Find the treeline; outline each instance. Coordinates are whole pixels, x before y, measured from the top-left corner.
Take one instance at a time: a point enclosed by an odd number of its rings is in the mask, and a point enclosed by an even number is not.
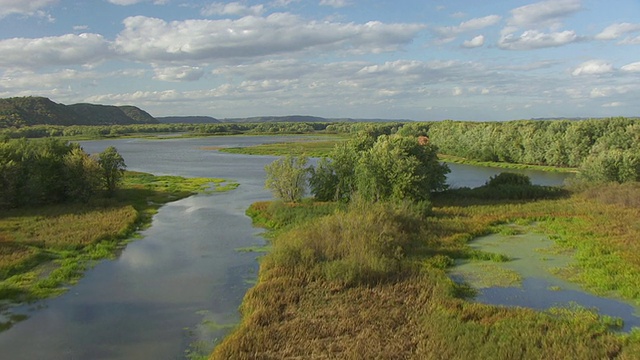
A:
[[[68,143],[54,138],[41,141],[30,141],[25,139],[0,142],[0,205],[1,209],[76,201],[86,201],[98,194],[113,195],[121,179],[125,166],[124,160],[114,147],[110,147],[101,153],[91,156],[82,150],[77,143]]]
[[[204,124],[174,123],[172,124],[144,124],[100,126],[63,126],[41,125],[25,127],[0,129],[0,137],[10,139],[56,137],[115,137],[124,135],[139,134],[185,133],[196,135],[218,135],[249,134],[299,134],[312,133],[318,131],[325,131],[333,133],[351,133],[350,128],[340,128],[329,130],[331,123],[222,123]]]
[[[538,121],[484,122],[480,123],[447,121],[430,124],[428,133],[432,142],[439,147],[441,153],[463,157],[476,160],[580,168],[581,177],[591,181],[612,181],[623,182],[640,180],[640,119],[614,118],[573,121],[566,120]]]

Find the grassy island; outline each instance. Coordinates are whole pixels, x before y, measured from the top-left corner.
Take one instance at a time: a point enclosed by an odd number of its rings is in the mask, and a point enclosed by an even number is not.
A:
[[[629,333],[618,333],[619,321],[580,307],[557,307],[545,311],[480,304],[472,301],[473,289],[450,280],[446,271],[459,259],[481,259],[508,260],[494,254],[480,253],[471,249],[467,243],[478,236],[505,230],[505,224],[527,224],[552,237],[559,248],[574,253],[574,262],[560,274],[595,293],[612,294],[640,304],[640,228],[636,225],[640,211],[640,187],[634,183],[552,193],[548,196],[530,200],[492,199],[482,190],[450,190],[433,197],[431,214],[425,215],[411,206],[386,203],[341,205],[337,203],[320,203],[307,200],[300,203],[262,202],[254,204],[247,212],[257,223],[270,228],[272,250],[262,258],[257,285],[246,294],[241,309],[244,321],[214,351],[210,359],[275,359],[294,358],[317,359],[331,358],[352,359],[464,359],[475,358],[498,359],[637,359],[640,352],[640,331],[637,327]]]

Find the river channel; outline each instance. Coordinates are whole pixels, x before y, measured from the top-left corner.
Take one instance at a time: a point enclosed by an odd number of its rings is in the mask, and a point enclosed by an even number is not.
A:
[[[183,359],[189,349],[208,351],[207,345],[224,336],[239,319],[238,306],[256,276],[258,268],[257,253],[237,251],[241,248],[263,245],[264,241],[244,212],[251,203],[272,198],[264,188],[264,167],[276,157],[227,154],[210,149],[217,147],[230,147],[296,140],[296,137],[254,136],[226,136],[188,139],[168,138],[161,140],[127,139],[81,142],[82,147],[89,153],[99,152],[112,145],[122,154],[129,170],[148,172],[158,175],[225,178],[239,183],[240,187],[229,192],[197,195],[165,205],[158,212],[149,228],[141,232],[141,239],[129,243],[116,259],[102,261],[86,272],[84,277],[61,296],[36,303],[13,308],[13,312],[28,315],[27,319],[0,333],[0,348],[4,359]],[[489,177],[505,170],[452,164],[448,182],[455,187],[483,185]],[[535,183],[545,185],[561,185],[567,175],[532,171],[524,171]]]

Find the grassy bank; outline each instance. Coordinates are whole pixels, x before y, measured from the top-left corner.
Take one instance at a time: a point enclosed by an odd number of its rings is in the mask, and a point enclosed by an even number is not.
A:
[[[249,147],[225,148],[220,149],[221,152],[251,155],[264,155],[281,156],[290,154],[295,156],[304,155],[311,157],[320,157],[327,156],[333,149],[337,143],[347,140],[347,137],[339,137],[335,135],[328,135],[322,137],[314,136],[313,138],[297,141],[268,144],[263,144]]]
[[[469,302],[470,289],[451,281],[445,272],[457,258],[491,258],[492,254],[479,254],[466,245],[476,236],[499,231],[505,223],[538,224],[540,230],[552,236],[559,245],[576,250],[576,262],[563,274],[597,292],[610,292],[637,302],[640,277],[640,228],[637,224],[640,207],[640,188],[636,184],[588,189],[543,200],[492,200],[466,193],[462,197],[450,192],[434,198],[432,214],[424,218],[410,206],[379,204],[338,209],[333,213],[315,211],[311,206],[270,206],[264,203],[255,204],[248,212],[262,223],[282,230],[272,240],[272,251],[262,259],[258,284],[248,292],[241,307],[243,318],[241,325],[215,349],[210,359],[352,358],[417,359],[541,359],[636,359],[640,353],[640,329],[624,335],[615,332],[616,322],[589,309],[568,307],[539,311],[523,308],[508,308]]]
[[[0,213],[0,303],[31,301],[56,295],[65,291],[67,285],[74,283],[82,276],[82,272],[96,260],[112,257],[139,230],[149,224],[152,216],[162,204],[204,191],[219,191],[234,188],[238,184],[228,183],[221,179],[185,178],[174,176],[155,176],[144,173],[126,172],[123,185],[114,198],[97,198],[86,204],[76,203],[17,209]]]

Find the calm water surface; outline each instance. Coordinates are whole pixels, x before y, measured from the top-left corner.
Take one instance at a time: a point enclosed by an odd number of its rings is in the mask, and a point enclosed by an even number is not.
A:
[[[203,148],[214,146],[249,146],[255,144],[295,140],[294,137],[262,137],[228,136],[190,139],[171,138],[162,140],[127,139],[81,142],[82,147],[89,153],[99,152],[112,144],[122,154],[129,170],[148,172],[160,175],[177,175],[189,177],[218,177],[240,182],[240,187],[230,192],[208,195],[198,195],[162,206],[150,227],[141,233],[143,238],[128,244],[117,259],[102,261],[86,273],[82,280],[62,296],[14,309],[18,313],[26,314],[30,317],[0,334],[1,357],[7,359],[171,359],[184,358],[185,352],[195,340],[210,342],[223,336],[229,327],[202,326],[203,323],[232,324],[240,319],[237,309],[258,268],[256,253],[238,252],[238,248],[260,245],[265,243],[244,212],[252,202],[272,198],[264,188],[264,166],[273,161],[274,157],[227,154]],[[483,185],[490,176],[505,170],[452,164],[448,182],[454,187]],[[528,171],[534,183],[546,185],[561,185],[566,175]]]

